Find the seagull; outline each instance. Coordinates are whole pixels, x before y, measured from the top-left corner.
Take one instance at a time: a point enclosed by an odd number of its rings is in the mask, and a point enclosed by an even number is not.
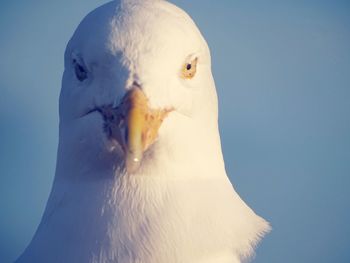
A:
[[[239,197],[227,176],[222,153],[218,124],[218,102],[215,85],[211,70],[211,59],[208,45],[193,21],[183,10],[164,0],[120,0],[107,3],[88,14],[79,25],[68,44],[65,53],[65,65],[59,102],[59,139],[56,172],[51,192],[40,224],[31,242],[16,262],[89,263],[237,263],[250,258],[257,243],[270,229],[269,223],[259,216]]]

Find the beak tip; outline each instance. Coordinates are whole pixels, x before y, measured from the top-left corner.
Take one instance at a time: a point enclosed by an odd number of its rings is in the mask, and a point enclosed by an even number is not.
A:
[[[134,156],[131,155],[126,158],[126,171],[130,174],[132,174],[136,172],[139,168],[141,164],[141,158]]]

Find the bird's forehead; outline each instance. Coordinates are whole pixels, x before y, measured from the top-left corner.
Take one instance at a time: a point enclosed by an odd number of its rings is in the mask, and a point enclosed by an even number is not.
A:
[[[109,47],[112,52],[123,51],[126,55],[131,57],[136,56],[139,58],[140,54],[159,55],[163,57],[170,54],[177,54],[189,52],[191,50],[199,49],[201,45],[201,39],[194,24],[188,17],[181,13],[181,16],[165,9],[149,9],[140,7],[139,11],[134,9],[132,13],[115,14],[110,24]]]
[[[97,9],[85,18],[77,30],[76,35],[79,35],[75,44],[85,56],[89,56],[93,60],[97,60],[110,55],[122,54],[123,58],[131,63],[143,64],[143,62],[151,59],[157,58],[162,61],[178,63],[179,59],[183,60],[185,55],[190,55],[195,52],[201,52],[206,49],[206,44],[197,28],[189,16],[183,11],[173,6],[165,1],[142,1],[137,4],[131,6],[118,4],[109,4]]]

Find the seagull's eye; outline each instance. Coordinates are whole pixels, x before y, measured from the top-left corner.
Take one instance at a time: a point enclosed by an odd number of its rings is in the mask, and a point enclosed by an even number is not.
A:
[[[74,59],[73,61],[75,73],[77,79],[82,82],[83,81],[86,79],[87,79],[88,75],[87,71],[84,67],[84,66],[80,64]]]
[[[195,75],[196,74],[198,58],[196,58],[191,61],[192,62],[186,62],[183,66],[181,73],[181,77],[185,79],[192,79]]]

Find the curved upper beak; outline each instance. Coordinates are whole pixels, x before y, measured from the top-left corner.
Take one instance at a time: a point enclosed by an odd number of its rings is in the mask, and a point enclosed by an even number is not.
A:
[[[139,169],[144,153],[155,141],[158,135],[158,131],[163,121],[171,110],[169,109],[151,109],[149,106],[148,100],[144,92],[137,86],[131,89],[124,97],[121,103],[116,109],[112,109],[113,113],[117,118],[112,118],[113,126],[117,128],[112,129],[110,136],[112,137],[121,143],[125,153],[125,165],[128,173],[134,173]],[[103,116],[107,116],[105,112]]]

